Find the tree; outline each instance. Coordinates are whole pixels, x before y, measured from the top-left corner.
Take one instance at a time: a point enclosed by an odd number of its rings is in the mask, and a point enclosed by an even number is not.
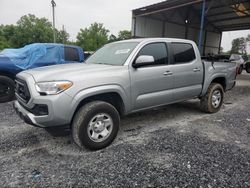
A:
[[[59,31],[57,29],[56,32],[56,42],[59,43],[68,44],[69,42],[69,35],[64,29]]]
[[[0,51],[5,48],[9,48],[10,46],[9,42],[7,41],[5,37],[0,35]]]
[[[238,54],[236,53],[246,54],[246,39],[243,37],[239,38],[237,38],[232,41],[232,46],[231,53],[235,53]]]
[[[132,35],[131,31],[125,30],[123,30],[119,32],[118,35],[118,39],[121,40],[131,39]]]
[[[38,18],[34,15],[29,14],[29,15],[22,16],[19,20],[18,20],[16,25],[0,25],[0,50],[4,48],[12,47],[13,48],[23,47],[24,45],[37,42],[42,43],[48,43],[53,42],[53,28],[51,22],[47,21],[49,20],[45,18]],[[65,43],[65,44],[69,43],[68,38],[69,40],[69,35],[64,29],[60,31],[56,29],[57,42],[60,43]]]
[[[19,19],[17,23],[15,35],[13,37],[13,42],[15,45],[15,47],[21,47],[27,44],[38,42],[42,43],[45,42],[53,42],[53,28],[51,22],[50,22],[45,18],[38,18],[34,15],[29,14],[24,16],[23,16]]]
[[[14,46],[13,43],[13,36],[15,35],[16,31],[16,26],[12,25],[0,25],[0,50],[5,49],[3,48],[8,48],[12,46]]]
[[[93,23],[89,28],[81,29],[80,28],[80,32],[77,35],[77,44],[87,51],[94,51],[102,46],[108,42],[108,36],[109,30],[108,30],[100,23]]]

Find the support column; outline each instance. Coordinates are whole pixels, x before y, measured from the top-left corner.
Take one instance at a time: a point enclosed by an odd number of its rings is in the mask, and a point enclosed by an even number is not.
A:
[[[205,18],[205,14],[206,0],[203,0],[202,9],[201,19],[200,30],[199,38],[198,47],[200,51],[201,54],[202,52],[202,44],[203,34],[204,22]]]
[[[222,38],[222,31],[220,34],[220,38],[219,45],[218,54],[222,53],[221,52],[221,48]]]
[[[205,51],[206,53],[206,49],[207,35],[207,31],[205,30],[204,42],[203,47],[203,54],[200,54],[204,56],[205,54],[206,56]]]

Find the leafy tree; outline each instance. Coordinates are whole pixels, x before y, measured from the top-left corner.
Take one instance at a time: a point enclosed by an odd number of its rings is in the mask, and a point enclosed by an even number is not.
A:
[[[246,39],[243,37],[239,38],[237,38],[232,41],[232,46],[231,53],[237,53],[246,54]]]
[[[50,22],[45,18],[38,18],[34,15],[28,14],[29,15],[22,16],[18,21],[17,23],[15,35],[14,35],[12,40],[15,45],[15,47],[20,47],[30,43],[41,42],[41,43],[46,42],[53,42],[53,28],[51,22]]]
[[[11,47],[15,48],[22,47],[27,44],[38,42],[43,43],[48,43],[53,42],[53,27],[51,23],[45,18],[38,18],[34,15],[29,14],[29,15],[22,16],[17,22],[17,25],[0,25],[0,49]],[[68,38],[69,40],[69,34],[64,30],[60,30],[60,31],[56,29],[57,42],[60,43],[69,43]]]
[[[69,42],[69,34],[64,30],[59,30],[61,31],[56,30],[56,42],[59,43],[68,44]]]
[[[12,46],[13,46],[13,37],[15,34],[16,30],[16,26],[12,25],[0,25],[0,50],[5,49],[3,48],[8,48]]]
[[[108,42],[108,36],[109,30],[108,30],[100,23],[93,23],[89,28],[81,29],[77,36],[77,44],[83,48],[85,50],[90,51],[94,51],[102,46]]]
[[[0,51],[5,48],[9,48],[10,46],[9,42],[7,41],[5,37],[0,35]]]
[[[131,39],[132,35],[131,31],[125,30],[123,30],[119,32],[118,35],[118,39],[121,40]]]

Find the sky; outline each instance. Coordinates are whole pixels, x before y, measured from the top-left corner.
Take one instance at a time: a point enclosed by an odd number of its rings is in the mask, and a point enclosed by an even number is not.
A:
[[[62,29],[63,25],[68,33],[70,34],[70,39],[75,40],[77,34],[80,30],[80,28],[84,28],[89,27],[91,23],[96,22],[104,24],[105,28],[109,29],[111,34],[117,35],[120,30],[131,30],[132,10],[143,6],[150,5],[156,3],[161,2],[161,0],[88,0],[55,0],[56,4],[57,4],[55,12],[56,14],[56,29]],[[39,17],[45,17],[51,21],[52,21],[52,15],[51,0],[0,0],[0,24],[15,24],[20,17],[27,14],[33,14]],[[222,46],[226,52],[231,49],[231,41],[235,38],[248,36],[246,34],[250,34],[250,30],[245,31],[227,32],[223,34],[222,42]]]

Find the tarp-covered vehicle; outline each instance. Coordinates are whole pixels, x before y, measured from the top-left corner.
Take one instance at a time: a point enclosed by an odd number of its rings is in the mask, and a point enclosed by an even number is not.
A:
[[[82,48],[77,46],[59,44],[47,43],[34,43],[18,49],[7,49],[3,50],[0,54],[0,103],[9,101],[13,100],[15,96],[14,92],[15,86],[15,78],[16,74],[22,71],[38,67],[70,63],[80,63],[84,61],[84,53]]]

